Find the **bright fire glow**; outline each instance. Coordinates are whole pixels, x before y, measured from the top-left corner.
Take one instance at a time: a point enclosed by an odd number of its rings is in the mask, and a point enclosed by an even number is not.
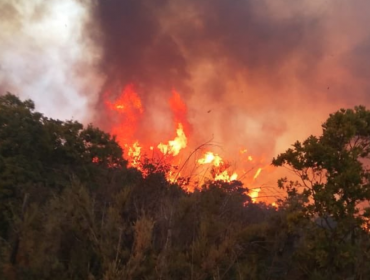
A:
[[[171,140],[166,144],[161,143],[157,146],[160,151],[165,155],[169,154],[175,156],[179,154],[181,150],[187,146],[187,138],[183,130],[183,126],[180,122],[178,125],[177,131],[176,129],[177,137],[173,140]]]
[[[257,199],[260,191],[261,191],[261,188],[256,188],[252,189],[248,195],[250,196],[253,202],[256,202]]]
[[[227,182],[231,182],[232,181],[237,180],[238,175],[235,172],[230,176],[227,170],[224,171],[218,174],[217,175],[216,173],[215,180],[219,180]]]
[[[142,149],[139,144],[137,140],[131,147],[128,147],[128,155],[131,160],[131,165],[134,167],[138,167],[140,163],[141,155],[141,149]]]
[[[134,143],[133,139],[138,126],[138,124],[144,112],[141,100],[139,96],[136,92],[133,85],[130,84],[124,88],[120,95],[113,101],[111,101],[112,97],[109,91],[106,92],[104,96],[105,100],[105,105],[108,110],[109,116],[111,120],[119,120],[111,124],[111,134],[116,135],[117,140],[122,147],[128,144]]]
[[[211,174],[213,175],[213,179],[228,182],[230,182],[238,179],[238,174],[235,172],[231,174],[230,174],[228,170],[229,165],[223,161],[223,160],[219,155],[215,154],[209,151],[204,154],[202,158],[198,159],[198,164],[201,165],[211,164],[213,167]]]
[[[165,137],[159,144],[150,142],[150,139],[140,137],[139,129],[142,122],[144,112],[144,108],[142,102],[138,93],[133,85],[127,85],[115,99],[108,90],[104,96],[104,103],[107,110],[108,118],[111,121],[110,126],[111,134],[116,135],[118,142],[124,149],[125,154],[124,157],[129,161],[129,166],[137,168],[143,172],[143,176],[147,176],[147,173],[142,169],[144,160],[148,159],[154,162],[158,161],[165,166],[169,166],[169,169],[164,168],[168,180],[172,182],[177,182],[187,190],[191,191],[203,184],[204,179],[200,179],[188,177],[182,177],[179,175],[185,171],[178,167],[185,163],[181,162],[179,155],[186,153],[191,154],[191,150],[187,149],[188,143],[188,138],[191,133],[191,126],[188,121],[187,116],[187,106],[177,91],[173,90],[172,95],[168,100],[168,104],[173,116],[172,122],[173,122],[176,134],[175,138]],[[255,203],[262,188],[250,188],[261,173],[262,167],[258,168],[253,177],[249,177],[248,173],[245,168],[240,169],[233,172],[230,171],[230,164],[219,155],[210,150],[208,151],[202,151],[202,156],[194,161],[195,166],[192,170],[202,170],[198,174],[210,174],[212,179],[226,182],[230,182],[238,179],[243,180],[249,189],[248,194]],[[262,161],[259,163],[249,154],[247,149],[244,148],[239,151],[239,155],[242,165],[261,165]],[[94,158],[92,162],[98,162],[98,158]],[[205,175],[196,175],[206,179]],[[139,143],[147,143],[143,146]]]
[[[187,116],[187,107],[185,103],[181,98],[180,94],[177,91],[173,90],[172,92],[172,96],[169,100],[169,105],[173,115],[173,120],[175,124],[176,125],[180,123],[186,133],[189,133],[190,128],[190,124],[188,123]]]
[[[205,164],[211,163],[215,166],[220,166],[223,162],[221,157],[216,154],[215,154],[211,152],[206,152],[206,153],[202,158],[198,159],[198,163],[202,165]]]
[[[253,180],[256,180],[260,174],[262,170],[262,168],[258,168],[258,169],[253,178]]]

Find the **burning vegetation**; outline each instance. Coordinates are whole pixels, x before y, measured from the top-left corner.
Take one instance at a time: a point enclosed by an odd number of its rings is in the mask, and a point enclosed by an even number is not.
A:
[[[238,180],[243,181],[251,191],[249,194],[256,202],[260,188],[253,186],[264,168],[262,162],[257,161],[248,153],[247,149],[240,149],[238,166],[232,166],[228,160],[223,158],[214,150],[221,150],[210,141],[206,143],[201,143],[195,148],[189,147],[189,143],[193,143],[190,124],[187,119],[188,115],[187,107],[180,94],[174,89],[167,102],[171,113],[172,136],[161,133],[161,140],[158,144],[150,138],[151,132],[143,137],[141,133],[146,109],[134,85],[129,83],[118,95],[107,90],[104,94],[104,106],[107,128],[114,135],[125,152],[124,156],[128,161],[129,166],[136,168],[145,174],[144,166],[149,163],[162,170],[166,166],[166,176],[169,181],[178,183],[185,189],[189,191],[199,188],[208,180],[227,182]]]
[[[370,110],[356,104],[369,104],[370,48],[369,23],[370,1],[254,0],[73,0],[55,1],[3,0],[0,4],[0,179],[0,279],[115,280],[127,279],[168,280],[274,279],[279,280],[315,279],[370,279]],[[8,91],[33,99],[47,117],[35,110],[33,100],[23,101]],[[283,177],[276,183],[274,171],[296,176],[291,179]],[[331,112],[346,107],[329,116],[320,132],[320,123]],[[71,117],[92,125],[85,126],[77,121],[59,121]],[[294,142],[286,152],[279,153]]]

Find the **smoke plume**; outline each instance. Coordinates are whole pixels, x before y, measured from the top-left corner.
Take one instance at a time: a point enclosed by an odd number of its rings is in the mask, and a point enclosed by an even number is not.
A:
[[[187,117],[193,128],[190,143],[193,147],[211,138],[221,146],[226,157],[230,157],[242,147],[268,159],[287,148],[294,141],[320,132],[320,125],[330,113],[342,107],[351,107],[358,104],[368,105],[370,100],[370,64],[370,35],[366,28],[370,23],[370,2],[365,0],[314,1],[276,0],[90,0],[47,1],[6,1],[0,4],[3,15],[0,20],[1,33],[0,38],[0,90],[16,92],[32,98],[47,112],[63,111],[65,115],[75,114],[109,129],[111,120],[104,110],[103,97],[107,92],[117,97],[126,85],[133,84],[143,103],[144,111],[138,137],[153,136],[157,142],[169,140],[160,137],[173,131],[173,119],[168,101],[174,88],[188,106]]]
[[[30,98],[35,101],[37,109],[43,112],[49,117],[68,119],[72,118],[82,121],[88,121],[90,115],[87,109],[95,104],[102,80],[100,75],[94,66],[97,60],[98,55],[91,43],[84,35],[83,29],[89,16],[85,7],[73,0],[58,1],[54,0],[47,1],[37,0],[2,0],[0,4],[0,95],[9,92],[19,95],[23,98]]]
[[[90,6],[91,16],[87,34],[102,49],[100,68],[106,77],[102,93],[106,90],[116,90],[129,83],[136,84],[146,105],[151,105],[146,123],[158,119],[162,121],[149,127],[161,130],[164,124],[163,105],[172,88],[176,88],[181,93],[189,107],[189,118],[198,142],[212,136],[228,151],[242,147],[247,147],[269,156],[285,148],[296,139],[319,131],[320,125],[331,111],[357,104],[368,104],[370,96],[367,92],[370,68],[365,62],[370,55],[370,37],[361,27],[370,23],[365,11],[370,7],[367,1],[323,1],[315,2],[311,1],[197,0],[150,1],[140,0],[100,0]]]

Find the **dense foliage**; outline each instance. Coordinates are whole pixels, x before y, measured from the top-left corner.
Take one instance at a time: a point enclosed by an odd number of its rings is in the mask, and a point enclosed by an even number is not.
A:
[[[210,181],[193,193],[187,193],[177,185],[167,181],[161,169],[148,165],[144,175],[136,169],[128,168],[121,149],[113,137],[92,126],[85,127],[74,121],[64,122],[47,118],[34,111],[32,100],[22,101],[13,95],[0,96],[0,279],[102,279],[106,280],[135,279],[329,279],[369,279],[369,264],[370,242],[367,227],[367,202],[370,197],[369,173],[365,167],[370,151],[370,112],[361,107],[336,113],[323,125],[324,131],[321,137],[311,137],[302,143],[297,142],[291,149],[274,159],[273,164],[289,166],[302,179],[295,183],[282,178],[279,185],[287,190],[287,198],[279,202],[279,208],[252,203],[240,182]]]

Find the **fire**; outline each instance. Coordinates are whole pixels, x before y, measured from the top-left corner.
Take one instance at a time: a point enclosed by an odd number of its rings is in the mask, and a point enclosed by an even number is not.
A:
[[[138,136],[138,127],[140,127],[144,112],[144,107],[142,102],[138,93],[133,85],[127,85],[115,99],[108,90],[104,96],[104,103],[108,113],[108,119],[111,120],[110,127],[111,133],[116,136],[119,143],[124,149],[125,153],[125,157],[129,162],[129,166],[139,169],[143,172],[143,176],[147,175],[143,169],[143,164],[146,160],[150,160],[154,163],[159,162],[163,164],[166,175],[169,181],[178,183],[188,190],[194,190],[194,188],[203,184],[202,180],[196,179],[191,182],[190,177],[184,177],[180,178],[180,172],[187,173],[182,168],[178,168],[179,165],[185,165],[187,161],[181,162],[181,155],[188,151],[191,156],[188,146],[188,138],[191,131],[191,127],[187,119],[187,106],[177,91],[173,90],[171,96],[168,101],[168,104],[173,116],[173,122],[176,136],[170,140],[165,138],[157,144],[152,142],[148,138],[143,139]],[[262,167],[258,168],[253,177],[245,178],[249,174],[244,169],[240,170],[230,171],[230,164],[219,155],[210,150],[208,151],[202,151],[202,156],[194,161],[195,169],[201,168],[201,175],[203,171],[211,175],[212,180],[218,180],[226,182],[230,182],[238,179],[245,181],[247,185],[254,185],[256,180],[261,173]],[[244,148],[240,150],[239,156],[242,157],[242,164],[258,164],[253,157],[249,154],[247,149]],[[257,200],[261,188],[252,188],[248,194],[254,202]],[[94,159],[93,162],[98,162],[98,159]],[[145,143],[150,145],[143,145],[139,143]]]
[[[226,182],[230,182],[238,179],[238,173],[233,171],[232,175],[228,170],[229,164],[224,161],[219,155],[212,152],[208,151],[196,162],[201,165],[210,164],[214,167],[211,172],[213,176],[214,180],[221,180]],[[253,202],[256,202],[261,188],[253,188],[248,194],[251,198]],[[259,167],[254,174],[251,184],[258,178],[262,171],[262,167]],[[241,155],[242,155],[247,153],[247,149],[243,149],[239,151]],[[249,155],[245,158],[249,161],[253,161],[253,157]]]
[[[256,180],[260,174],[262,170],[262,168],[258,168],[258,169],[253,178],[253,180]]]
[[[237,180],[238,175],[235,172],[231,175],[230,176],[227,170],[224,171],[218,174],[216,174],[215,179],[215,180],[219,180],[227,182],[231,182],[232,181]]]
[[[139,96],[136,92],[134,86],[131,84],[126,86],[118,97],[112,102],[111,92],[107,91],[104,95],[105,101],[105,105],[108,110],[107,110],[110,114],[109,118],[113,120],[117,119],[118,114],[119,123],[112,123],[111,133],[117,137],[117,141],[123,146],[124,146],[131,142],[134,137],[138,124],[144,112],[141,100]]]
[[[260,190],[261,192],[261,188],[254,188],[250,191],[249,195],[254,203],[255,201],[256,203]],[[258,168],[254,176],[253,177],[253,181],[255,181],[258,177],[260,174],[262,170],[262,168]]]
[[[131,165],[134,167],[138,167],[140,163],[141,155],[141,151],[142,147],[139,144],[137,140],[131,147],[128,147],[128,155],[131,160]]]
[[[187,107],[183,100],[182,100],[180,95],[177,91],[173,90],[172,92],[172,96],[169,100],[169,105],[174,117],[174,123],[177,125],[176,130],[176,135],[175,139],[168,141],[168,144],[160,143],[157,147],[164,155],[168,155],[177,156],[181,150],[187,147],[187,139],[185,131],[189,131],[190,124],[189,126],[187,119]]]
[[[187,144],[187,138],[183,130],[183,126],[180,122],[178,125],[177,131],[176,129],[177,136],[174,140],[170,140],[167,145],[161,143],[157,146],[160,151],[165,155],[169,154],[170,155],[177,156],[183,148],[186,148]]]
[[[226,163],[224,161],[218,154],[214,154],[214,153],[209,151],[204,154],[205,155],[196,162],[201,165],[212,164],[213,167],[211,173],[213,175],[213,179],[215,180],[219,180],[227,182],[230,182],[238,179],[238,174],[235,172],[231,174],[230,174],[228,170],[229,165]]]
[[[200,164],[206,164],[211,163],[215,166],[221,166],[219,165],[223,162],[221,157],[216,154],[215,154],[211,152],[207,152],[204,156],[204,157],[199,159],[198,162]]]
[[[254,188],[254,190],[253,188],[249,194],[248,194],[251,198],[253,202],[256,202],[260,191],[261,191],[261,188]]]
[[[174,116],[174,123],[176,124],[180,123],[183,128],[184,126],[185,131],[188,133],[190,129],[190,126],[187,119],[187,107],[185,103],[181,98],[180,94],[177,91],[173,90],[172,92],[172,96],[169,100],[169,105],[172,112]]]

